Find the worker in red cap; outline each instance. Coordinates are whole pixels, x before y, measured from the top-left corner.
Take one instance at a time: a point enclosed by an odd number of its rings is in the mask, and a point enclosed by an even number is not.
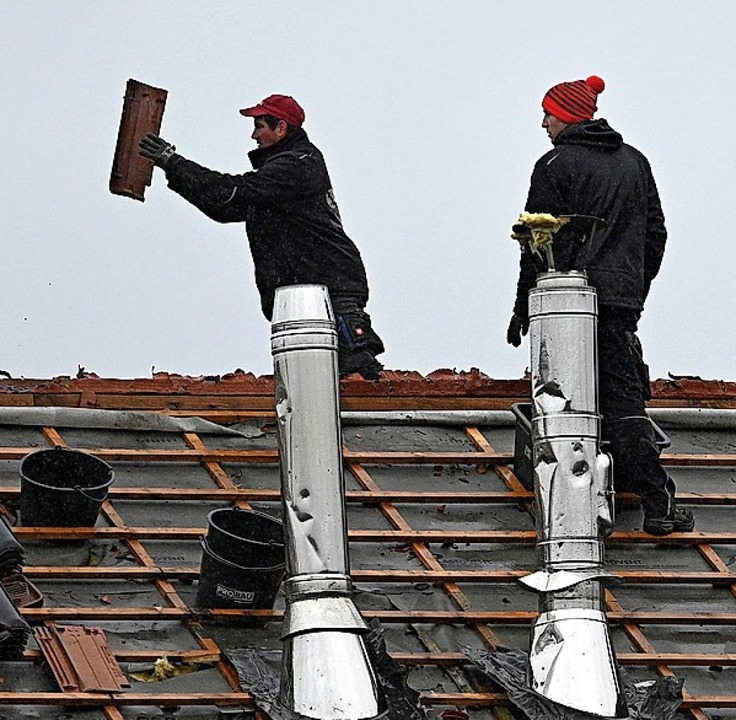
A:
[[[245,222],[263,313],[270,321],[276,287],[297,284],[321,284],[327,286],[337,320],[339,369],[341,377],[358,371],[365,379],[378,379],[383,366],[375,358],[384,351],[383,342],[373,329],[365,309],[369,294],[365,269],[358,248],[344,231],[325,162],[321,152],[310,141],[303,127],[305,113],[297,101],[289,95],[273,94],[254,106],[240,109],[242,115],[253,118],[254,128],[251,137],[259,146],[248,154],[254,171],[233,175],[213,171],[177,154],[173,145],[151,133],[140,141],[140,153],[166,172],[169,188],[217,222]]]
[[[627,144],[605,119],[594,119],[599,94],[605,90],[605,82],[596,76],[555,85],[542,97],[543,125],[554,147],[535,163],[525,209],[530,213],[546,213],[556,216],[583,216],[602,219],[581,232],[579,219],[562,226],[552,244],[556,271],[583,270],[598,294],[598,357],[600,407],[602,418],[602,439],[610,442],[616,488],[640,494],[644,514],[643,529],[654,536],[694,530],[692,511],[676,507],[675,484],[662,467],[655,432],[644,408],[650,396],[650,378],[636,330],[651,284],[661,266],[667,235],[662,207],[649,162],[643,154]],[[506,341],[517,348],[528,329],[528,292],[535,285],[537,273],[547,270],[546,260],[534,252],[522,251],[516,299]]]

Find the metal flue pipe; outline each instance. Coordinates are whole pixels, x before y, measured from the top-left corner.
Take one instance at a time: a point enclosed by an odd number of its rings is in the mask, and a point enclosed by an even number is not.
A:
[[[337,339],[334,317],[326,287],[318,285],[294,285],[276,290],[271,339],[274,371],[282,495],[286,550],[285,614],[282,638],[284,647],[279,700],[283,706],[303,717],[321,720],[363,720],[380,717],[382,701],[363,638],[368,629],[353,601],[349,567],[343,465],[338,394]]]
[[[532,442],[538,543],[537,547],[541,569],[521,581],[539,594],[539,615],[533,628],[530,651],[531,689],[558,704],[603,717],[628,717],[604,610],[604,584],[614,578],[604,569],[604,538],[611,530],[613,518],[612,485],[609,456],[600,453],[600,422],[597,383],[597,305],[595,289],[588,286],[584,272],[543,272],[529,296],[530,340],[532,383]]]

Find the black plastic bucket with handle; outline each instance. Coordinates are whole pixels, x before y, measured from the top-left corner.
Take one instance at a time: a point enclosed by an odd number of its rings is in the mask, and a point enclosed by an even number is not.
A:
[[[202,541],[202,557],[197,598],[198,606],[208,608],[247,609],[265,609],[273,607],[277,593],[285,572],[285,552],[283,540],[283,525],[281,521],[264,513],[236,508],[215,509],[209,513],[207,535]]]
[[[20,501],[20,522],[22,526],[67,527],[90,527],[95,525],[102,504],[114,479],[114,474],[110,465],[91,454],[66,448],[56,448],[35,451],[24,457],[20,465],[21,486]]]

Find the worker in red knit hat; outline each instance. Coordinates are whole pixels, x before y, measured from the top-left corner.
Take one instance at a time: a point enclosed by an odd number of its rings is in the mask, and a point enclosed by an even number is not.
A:
[[[652,282],[660,269],[667,237],[663,212],[650,164],[643,154],[626,143],[605,119],[594,119],[599,96],[606,87],[602,78],[592,75],[586,79],[560,83],[549,89],[542,99],[543,125],[554,147],[537,161],[533,171],[525,211],[532,213],[600,218],[598,223],[579,219],[564,224],[554,237],[553,254],[556,271],[585,270],[589,284],[596,288],[598,301],[598,362],[602,439],[610,442],[616,489],[640,494],[644,515],[643,530],[656,535],[690,531],[695,527],[692,511],[676,507],[675,485],[660,463],[656,435],[644,407],[651,394],[649,374],[636,330]],[[535,285],[537,273],[547,270],[548,257],[529,251],[528,246],[522,248],[516,299],[506,341],[517,347],[528,330],[528,292]]]

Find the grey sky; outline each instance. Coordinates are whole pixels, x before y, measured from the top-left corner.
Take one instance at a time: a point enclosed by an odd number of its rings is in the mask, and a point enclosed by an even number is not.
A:
[[[110,194],[107,188],[126,82],[129,77],[170,91],[161,132],[185,156],[219,171],[240,172],[248,169],[251,123],[236,112],[275,91],[294,95],[306,109],[305,129],[326,156],[346,230],[361,248],[372,292],[368,309],[387,346],[386,367],[427,372],[437,368],[479,369],[495,378],[519,378],[528,364],[528,343],[516,350],[504,343],[515,288],[518,250],[508,231],[523,207],[533,162],[550,147],[541,123],[541,97],[552,84],[599,74],[608,85],[599,99],[599,114],[651,160],[671,234],[661,274],[655,281],[640,329],[653,378],[682,373],[732,380],[736,343],[731,296],[736,254],[732,237],[734,42],[736,7],[732,2],[628,1],[614,3],[454,1],[344,2],[112,2],[3,0],[0,34],[4,92],[0,221],[4,274],[0,368],[15,376],[42,377],[75,373],[79,364],[105,377],[146,377],[155,369],[186,374],[223,374],[236,368],[270,374],[269,326],[261,315],[243,226],[215,224],[169,190],[158,169],[144,204]]]

